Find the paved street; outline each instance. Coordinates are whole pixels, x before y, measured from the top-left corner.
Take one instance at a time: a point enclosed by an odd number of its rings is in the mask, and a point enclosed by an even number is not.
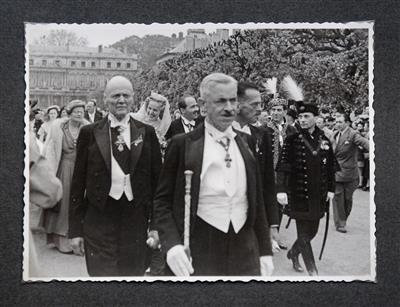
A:
[[[325,219],[321,219],[320,228],[317,236],[312,243],[317,265],[320,276],[362,276],[370,275],[370,220],[369,193],[357,190],[354,195],[354,199],[353,210],[349,219],[347,228],[348,233],[344,234],[336,231],[334,226],[332,214],[331,218],[328,238],[323,257],[321,261],[317,260],[321,247],[325,225]],[[41,277],[55,278],[60,277],[88,277],[87,273],[84,258],[78,256],[62,254],[57,251],[53,248],[46,247],[43,235],[39,237],[39,258],[42,264],[42,273]],[[274,260],[275,269],[274,276],[307,276],[307,273],[296,273],[292,268],[291,263],[286,257],[286,251],[281,251],[275,255]],[[288,229],[282,228],[281,235],[283,241],[290,245],[294,242],[296,235],[296,231],[295,222],[293,221]],[[285,226],[288,218],[284,217],[283,225]]]

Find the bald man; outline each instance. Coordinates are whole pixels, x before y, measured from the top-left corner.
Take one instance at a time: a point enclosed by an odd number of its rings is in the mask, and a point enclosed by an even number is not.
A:
[[[149,233],[153,238],[153,244],[158,245],[158,236],[151,228],[152,212],[152,201],[158,180],[161,163],[160,147],[154,129],[130,117],[129,113],[133,102],[133,90],[131,82],[123,77],[117,76],[108,81],[104,94],[104,100],[109,109],[109,114],[104,119],[82,128],[77,141],[77,155],[71,189],[71,201],[69,213],[69,237],[76,253],[85,254],[88,273],[92,276],[143,276],[148,263],[146,242]]]

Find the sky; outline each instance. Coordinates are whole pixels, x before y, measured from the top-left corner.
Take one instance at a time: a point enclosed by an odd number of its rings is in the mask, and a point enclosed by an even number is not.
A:
[[[159,34],[167,36],[171,36],[173,33],[177,34],[182,31],[185,37],[188,29],[193,28],[198,28],[205,29],[207,33],[215,32],[216,29],[229,29],[244,28],[244,25],[238,24],[188,24],[153,24],[149,25],[143,24],[38,24],[30,23],[26,25],[27,41],[31,44],[36,39],[47,34],[52,30],[63,29],[74,32],[79,36],[88,38],[89,46],[95,47],[101,44],[107,46],[112,44],[124,38],[134,35],[141,37],[150,34]],[[251,26],[247,24],[245,28],[249,28]]]
[[[185,37],[188,29],[193,28],[205,29],[206,33],[215,32],[216,29],[249,29],[272,28],[338,28],[342,27],[351,28],[366,28],[366,23],[352,23],[342,24],[328,23],[302,24],[298,23],[284,24],[246,23],[248,24],[210,23],[198,24],[193,23],[179,24],[160,24],[154,23],[149,25],[143,24],[60,24],[26,23],[26,37],[29,44],[33,43],[35,39],[48,34],[51,30],[62,29],[74,32],[79,36],[87,38],[90,46],[96,47],[100,44],[106,46],[110,45],[124,38],[134,35],[141,37],[150,34],[158,34],[170,36],[174,33],[178,35],[178,32],[182,31]]]

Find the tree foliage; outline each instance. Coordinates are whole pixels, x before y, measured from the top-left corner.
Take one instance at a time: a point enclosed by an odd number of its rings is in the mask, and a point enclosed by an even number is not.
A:
[[[156,64],[157,58],[169,48],[173,45],[173,39],[169,37],[161,35],[146,35],[142,38],[134,35],[120,41],[116,43],[111,46],[117,49],[123,49],[126,47],[128,52],[131,53],[138,54],[140,61],[140,67],[143,69],[147,69],[152,66]]]
[[[266,78],[277,77],[279,81],[286,75],[290,75],[302,86],[306,100],[329,106],[339,103],[346,107],[360,107],[368,104],[368,31],[361,29],[297,29],[283,30],[264,29],[260,30],[249,30],[234,34],[230,39],[208,47],[184,53],[169,60],[132,76],[137,98],[143,99],[152,89],[167,96],[174,106],[180,96],[186,93],[197,95],[200,82],[208,74],[212,72],[221,72],[231,75],[240,81],[250,81],[258,84],[262,90],[261,84]]]
[[[38,39],[36,39],[34,44],[38,45],[53,46],[76,46],[80,47],[87,46],[88,42],[87,38],[83,37],[78,37],[76,33],[75,32],[67,31],[62,29],[60,30],[51,30],[49,34],[47,36],[43,36]]]

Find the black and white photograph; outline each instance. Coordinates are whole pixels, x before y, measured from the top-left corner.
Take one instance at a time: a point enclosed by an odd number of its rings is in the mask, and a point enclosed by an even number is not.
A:
[[[219,281],[376,281],[376,259],[374,182],[374,111],[373,106],[374,22],[358,22],[344,23],[286,23],[75,24],[25,23],[25,80],[26,84],[25,119],[25,167],[23,281]]]

